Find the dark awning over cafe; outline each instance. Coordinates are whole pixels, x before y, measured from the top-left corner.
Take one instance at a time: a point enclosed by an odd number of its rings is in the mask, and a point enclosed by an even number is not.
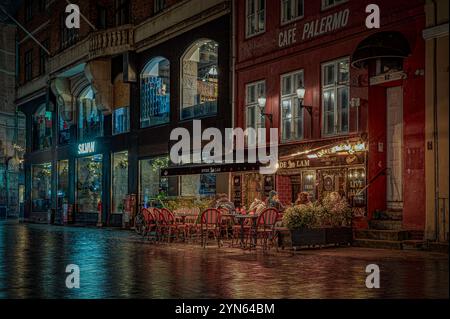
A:
[[[371,35],[359,43],[359,44],[352,55],[351,60],[351,65],[356,68],[363,68],[369,60],[373,60],[383,58],[405,58],[411,53],[410,46],[407,39],[399,32],[379,32]]]
[[[259,170],[261,163],[230,163],[228,164],[215,164],[207,165],[203,164],[199,165],[193,165],[177,166],[173,167],[165,168],[161,170],[161,176],[173,176],[186,175],[205,174],[222,173],[231,172],[237,172],[252,171]]]

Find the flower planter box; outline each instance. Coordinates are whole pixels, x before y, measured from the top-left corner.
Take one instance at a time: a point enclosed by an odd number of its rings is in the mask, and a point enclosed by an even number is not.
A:
[[[329,244],[347,244],[352,242],[353,238],[353,231],[351,227],[329,227],[331,228],[326,228],[326,243]]]
[[[291,231],[291,239],[293,247],[310,246],[317,245],[326,245],[326,228],[305,228],[303,229],[297,229]]]

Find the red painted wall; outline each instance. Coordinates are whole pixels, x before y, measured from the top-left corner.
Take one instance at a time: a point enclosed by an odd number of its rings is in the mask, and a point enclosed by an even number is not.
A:
[[[305,111],[305,121],[304,140],[309,142],[321,139],[321,63],[351,55],[359,43],[369,35],[381,31],[399,31],[408,39],[412,53],[404,62],[404,70],[409,77],[402,82],[404,93],[404,182],[404,228],[423,229],[425,221],[424,166],[424,76],[415,74],[416,70],[424,69],[424,42],[421,36],[424,25],[424,0],[374,1],[349,1],[332,9],[321,11],[319,1],[305,1],[305,18],[285,26],[280,26],[280,2],[266,0],[266,31],[262,34],[245,39],[245,1],[237,1],[237,41],[236,88],[236,103],[235,120],[237,126],[245,127],[245,85],[259,80],[266,80],[266,112],[274,114],[273,127],[279,127],[280,123],[279,105],[280,75],[302,69],[304,70],[304,83],[306,90],[305,105],[313,105],[313,132],[311,136],[309,114]],[[357,133],[367,133],[369,141],[368,172],[368,180],[372,179],[379,171],[386,167],[386,105],[385,86],[369,86],[367,71],[351,68],[350,73],[351,82],[350,97],[358,97],[362,100],[359,112],[353,107],[350,112],[350,135]],[[318,19],[346,8],[350,9],[349,23],[343,29],[305,41],[298,40],[295,44],[282,48],[278,46],[279,33],[297,25],[297,33],[300,39],[304,23]],[[368,217],[371,218],[373,210],[386,208],[386,178],[382,176],[373,181],[368,193]],[[377,3],[381,11],[381,29],[368,30],[365,26],[365,6],[370,3]],[[283,178],[277,178],[277,185],[282,199],[290,197]],[[378,152],[378,145],[383,142],[384,152]],[[266,127],[271,124],[267,120]]]

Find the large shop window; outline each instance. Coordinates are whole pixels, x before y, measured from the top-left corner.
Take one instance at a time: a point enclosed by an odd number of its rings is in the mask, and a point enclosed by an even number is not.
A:
[[[347,58],[327,63],[322,65],[322,90],[323,122],[323,135],[332,135],[348,133],[349,129],[349,59]]]
[[[102,195],[102,164],[103,156],[100,154],[96,155],[77,159],[77,179],[76,198],[76,202],[78,205],[78,211],[85,213],[97,213],[99,208],[99,203],[101,203]]]
[[[281,23],[284,24],[295,21],[296,20],[304,16],[304,1],[302,0],[282,0],[281,3],[282,8],[281,13]]]
[[[123,213],[124,210],[123,203],[128,193],[128,151],[114,153],[112,157],[113,176],[112,187],[112,212],[116,214]]]
[[[262,114],[265,110],[260,110],[258,103],[258,99],[266,95],[265,81],[260,81],[258,82],[251,83],[246,86],[246,97],[245,101],[246,105],[245,110],[246,108],[246,128],[253,128],[257,131],[258,128],[265,128],[265,119]]]
[[[146,66],[141,74],[141,113],[140,118],[141,128],[169,123],[170,117],[170,61],[162,57],[158,57],[152,59]]]
[[[57,206],[58,208],[62,208],[64,204],[68,204],[69,198],[69,161],[67,160],[62,160],[58,161],[58,177],[57,200]]]
[[[265,32],[265,0],[246,0],[246,36],[248,37]]]
[[[145,207],[151,206],[153,202],[159,194],[172,195],[169,188],[169,177],[161,177],[161,168],[167,167],[169,163],[169,159],[166,155],[162,157],[160,157],[149,159],[139,160],[139,200],[141,204]]]
[[[73,118],[73,111],[71,102],[67,103],[60,97],[59,97],[57,102],[58,106],[58,124],[59,140],[59,144],[68,144],[71,139],[72,133],[75,129]]]
[[[52,145],[52,112],[46,111],[46,104],[42,104],[37,110],[33,117],[33,127],[32,131],[33,141],[33,150],[40,150],[48,148]]]
[[[90,140],[103,135],[103,115],[101,111],[97,107],[95,98],[94,93],[91,87],[89,87],[83,91],[79,98],[79,115],[78,132],[79,140],[82,141]]]
[[[199,117],[213,115],[217,113],[218,83],[218,43],[211,40],[200,40],[193,44],[186,52],[182,60],[182,100],[181,119],[197,118]]]
[[[31,191],[32,207],[32,212],[47,212],[51,207],[51,189],[52,171],[52,167],[51,163],[40,164],[32,165],[32,187]]]
[[[303,87],[303,71],[299,71],[281,76],[281,106],[282,128],[282,138],[284,141],[295,140],[303,139],[303,110],[300,106],[299,100],[297,96],[297,89]]]
[[[216,183],[217,179],[215,174],[202,174],[200,175],[185,175],[181,176],[181,196],[190,197],[195,197],[199,195],[203,197],[210,197],[216,195]]]

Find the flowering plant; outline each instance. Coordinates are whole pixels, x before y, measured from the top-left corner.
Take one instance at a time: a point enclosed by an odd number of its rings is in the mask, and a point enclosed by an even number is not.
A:
[[[307,204],[304,204],[293,206],[287,208],[283,215],[283,224],[288,228],[292,230],[296,229],[307,228],[312,228],[318,225],[319,220],[316,211],[316,207],[311,203]]]
[[[322,224],[331,226],[335,227],[344,226],[350,226],[351,222],[352,213],[349,205],[346,199],[342,197],[336,192],[331,192],[325,196],[325,197],[322,201],[322,205],[323,209],[322,214]]]

